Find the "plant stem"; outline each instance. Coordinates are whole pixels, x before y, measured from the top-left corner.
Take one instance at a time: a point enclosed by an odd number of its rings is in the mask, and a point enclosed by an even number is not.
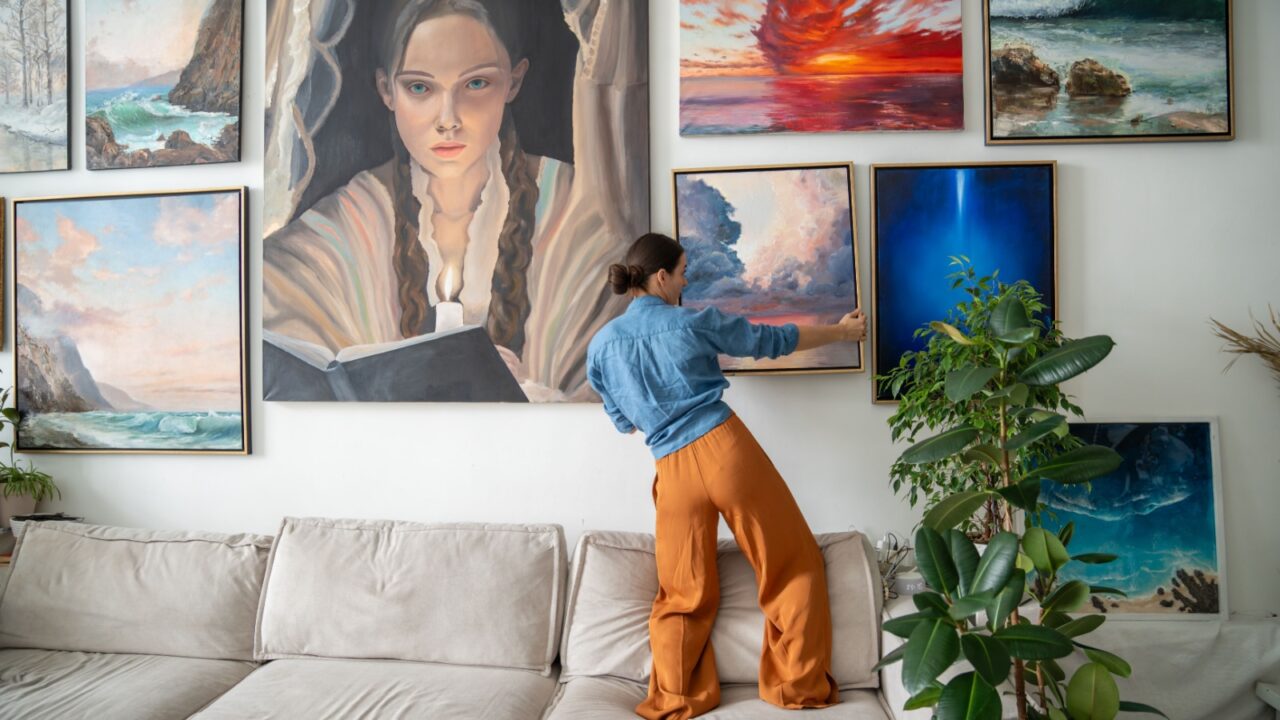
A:
[[[1003,398],[999,405],[999,444],[1001,456],[1001,473],[1004,486],[1011,485],[1008,441],[1007,403]],[[1027,712],[1026,689],[1024,675],[1024,667],[1022,659],[1016,659],[1015,664],[1015,690],[1019,720],[1026,720]],[[1008,507],[1003,516],[1003,523],[1006,530],[1013,533],[1013,509]],[[1002,357],[999,379],[1001,389],[1006,386],[1007,361]],[[1012,625],[1019,621],[1019,614],[1016,607],[1010,615]]]
[[[1047,711],[1047,700],[1042,667],[1037,663],[1036,672],[1036,679],[1039,690],[1040,704],[1042,709]]]
[[[1020,659],[1016,659],[1014,668],[1015,676],[1015,691],[1017,704],[1018,720],[1027,720],[1027,708],[1026,689],[1024,675],[1025,670],[1023,661]],[[1016,622],[1016,610],[1014,616]]]

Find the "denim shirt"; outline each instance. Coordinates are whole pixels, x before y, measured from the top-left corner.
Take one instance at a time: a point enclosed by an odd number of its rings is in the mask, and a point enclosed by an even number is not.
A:
[[[794,352],[800,335],[796,325],[770,326],[750,323],[745,318],[729,315],[711,307],[700,311],[669,305],[656,296],[644,295],[633,300],[625,313],[611,321],[594,336],[588,348],[587,373],[589,384],[603,398],[604,408],[620,432],[627,433],[639,428],[655,458],[661,458],[691,443],[730,417],[730,408],[720,399],[728,383],[719,367],[718,354],[740,357],[773,358]]]

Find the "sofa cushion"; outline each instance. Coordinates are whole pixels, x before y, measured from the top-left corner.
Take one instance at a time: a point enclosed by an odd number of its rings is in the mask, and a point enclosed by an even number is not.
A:
[[[558,525],[441,524],[433,525],[404,522],[286,518],[273,548],[259,612],[256,650],[258,659],[305,657],[394,659],[527,669],[548,674],[557,652],[567,560],[563,531]]]
[[[580,540],[574,554],[561,655],[562,679],[589,676],[611,676],[647,683],[651,662],[648,640],[648,618],[658,589],[653,535],[602,531],[587,531]],[[832,673],[841,688],[878,687],[879,678],[872,670],[879,658],[880,581],[869,543],[860,532],[816,535],[825,559],[833,629]],[[719,678],[725,683],[756,683],[765,621],[758,604],[756,579],[752,568],[732,541],[721,539],[718,548],[718,568],[721,586],[721,603],[712,636]]]
[[[16,547],[8,586],[0,601],[0,647],[167,655],[209,659],[252,660],[254,624],[271,539],[263,536],[145,530],[49,522],[28,522]]]
[[[295,659],[269,662],[191,720],[292,720],[299,717],[311,720],[346,720],[386,718],[452,718],[474,720],[538,720],[555,690],[556,680],[528,670],[380,660]]]
[[[256,665],[250,662],[125,654],[108,654],[22,649],[0,650],[0,720],[28,720],[32,718],[57,718],[61,720],[169,720],[188,717],[225,692],[252,672]]]
[[[718,707],[701,716],[698,720],[793,720],[798,717],[808,720],[889,720],[891,716],[883,705],[876,690],[846,690],[841,692],[840,703],[826,708],[795,711],[778,708],[759,699],[757,685],[721,686],[721,701]],[[632,720],[636,717],[634,709],[646,696],[646,685],[616,678],[581,677],[561,685],[546,720]]]

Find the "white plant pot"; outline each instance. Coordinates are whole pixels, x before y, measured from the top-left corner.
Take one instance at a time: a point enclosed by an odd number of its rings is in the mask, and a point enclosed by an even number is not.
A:
[[[16,515],[28,515],[34,513],[37,501],[28,496],[11,495],[7,497],[0,495],[0,527],[12,527],[12,517]]]

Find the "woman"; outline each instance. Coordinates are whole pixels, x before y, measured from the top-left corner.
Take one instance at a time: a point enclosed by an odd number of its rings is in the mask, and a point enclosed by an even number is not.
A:
[[[559,307],[562,289],[539,280],[542,260],[560,241],[580,240],[564,228],[582,212],[581,198],[574,202],[575,174],[572,164],[523,152],[510,109],[531,66],[515,11],[492,16],[478,0],[409,0],[392,15],[374,49],[380,54],[373,80],[388,112],[388,131],[395,157],[381,165],[361,172],[268,238],[264,248],[264,329],[336,351],[349,346],[392,343],[436,330],[437,305],[443,301],[460,304],[462,324],[484,326],[530,400],[580,399],[586,382],[559,368],[567,363],[547,347],[571,345],[569,339],[549,336],[544,316],[554,316],[565,328],[574,316]]]
[[[646,234],[633,243],[623,264],[611,265],[608,279],[614,293],[634,298],[625,314],[607,324],[592,340],[588,352],[588,378],[618,430],[626,433],[641,430],[658,463],[653,492],[656,511],[656,555],[660,587],[649,621],[653,662],[648,695],[635,711],[648,720],[681,720],[702,714],[719,704],[719,688],[710,636],[719,602],[716,554],[717,517],[722,514],[757,575],[760,601],[767,620],[759,681],[760,698],[782,708],[824,707],[838,702],[838,691],[831,673],[831,627],[823,557],[783,479],[745,426],[720,398],[727,383],[718,366],[718,355],[774,357],[839,341],[861,341],[865,335],[865,319],[857,309],[830,326],[760,326],[713,309],[694,311],[677,306],[685,281],[686,256],[678,242],[664,235]]]

